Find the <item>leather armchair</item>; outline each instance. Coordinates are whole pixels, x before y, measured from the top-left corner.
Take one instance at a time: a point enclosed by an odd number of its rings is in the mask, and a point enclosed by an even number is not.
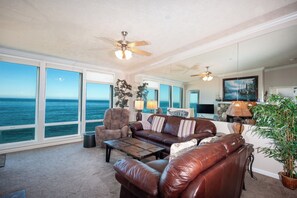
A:
[[[101,147],[105,147],[104,143],[102,143],[106,140],[117,139],[121,138],[126,137],[128,136],[129,126],[129,114],[130,114],[129,110],[120,108],[110,108],[105,111],[104,119],[103,122],[104,126],[97,126],[96,129],[95,137],[96,141],[96,145]]]

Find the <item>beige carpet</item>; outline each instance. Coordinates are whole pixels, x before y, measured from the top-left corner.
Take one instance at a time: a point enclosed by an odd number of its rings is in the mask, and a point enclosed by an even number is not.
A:
[[[120,186],[114,177],[113,163],[126,156],[121,152],[114,150],[112,151],[110,164],[105,162],[105,149],[95,148],[83,148],[82,143],[74,143],[65,145],[14,153],[7,154],[5,167],[0,168],[0,196],[25,189],[27,198],[44,198],[49,197],[53,198],[66,197],[76,198],[115,197],[119,197]],[[251,179],[246,173],[246,187],[247,191],[243,191],[242,198],[266,197],[274,198],[283,197],[297,197],[297,190],[293,191],[284,188],[278,180],[255,174],[258,180]]]

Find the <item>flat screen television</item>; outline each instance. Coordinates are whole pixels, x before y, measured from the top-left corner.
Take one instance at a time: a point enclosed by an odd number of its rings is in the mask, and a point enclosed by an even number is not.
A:
[[[200,114],[198,113],[203,114],[214,114],[214,104],[197,104],[197,113]]]

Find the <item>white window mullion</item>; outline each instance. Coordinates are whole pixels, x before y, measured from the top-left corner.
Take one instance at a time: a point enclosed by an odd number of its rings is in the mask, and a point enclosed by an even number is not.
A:
[[[80,122],[78,121],[71,121],[67,122],[61,122],[49,123],[45,123],[45,125],[46,127],[51,126],[59,126],[68,125],[77,124]]]
[[[46,79],[45,62],[41,62],[39,70],[39,82],[37,87],[39,87],[38,100],[38,105],[37,107],[38,111],[36,117],[36,133],[35,131],[37,141],[40,142],[44,141],[45,125],[44,126],[45,120],[45,95]]]
[[[82,75],[82,87],[81,89],[82,95],[81,99],[82,97],[81,116],[81,136],[83,136],[83,134],[86,130],[86,82],[87,84],[86,75],[86,70],[85,70]]]

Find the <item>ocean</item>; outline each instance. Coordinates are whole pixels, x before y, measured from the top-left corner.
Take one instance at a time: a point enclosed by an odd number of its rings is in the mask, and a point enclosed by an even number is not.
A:
[[[0,98],[0,126],[28,125],[35,123],[35,113],[36,101],[35,99],[13,98]],[[78,116],[79,104],[77,100],[46,99],[45,122],[48,123],[57,123],[62,122],[77,121],[79,120]],[[26,129],[0,130],[0,144],[5,143],[22,141],[29,140],[33,140],[35,137],[35,128],[28,128]],[[103,119],[105,110],[109,108],[109,100],[87,100],[86,105],[86,120],[94,120]],[[76,134],[78,133],[78,124],[70,124],[72,125],[54,126],[49,126],[45,127],[45,137],[52,137]],[[95,126],[101,125],[103,123],[98,122],[94,123],[86,123],[86,131],[94,131]]]
[[[36,114],[35,116],[36,99],[14,98],[0,98],[0,126],[7,126],[35,124]],[[69,100],[55,99],[46,99],[45,120],[46,123],[54,123],[76,121],[81,120],[78,116],[79,108],[79,104],[78,100],[74,100],[68,99]],[[5,130],[0,130],[0,144],[7,143],[30,140],[35,140],[35,127],[32,128]],[[86,120],[96,120],[103,119],[105,110],[109,108],[109,100],[87,100],[86,105]],[[45,138],[78,134],[78,124],[67,124],[69,125],[53,126],[45,126]],[[93,122],[91,123],[86,123],[86,131],[94,131],[95,127],[104,123],[100,122]],[[160,106],[162,109],[164,114],[166,114],[169,103],[168,101],[160,101]],[[179,107],[179,103],[174,103],[173,107]]]

